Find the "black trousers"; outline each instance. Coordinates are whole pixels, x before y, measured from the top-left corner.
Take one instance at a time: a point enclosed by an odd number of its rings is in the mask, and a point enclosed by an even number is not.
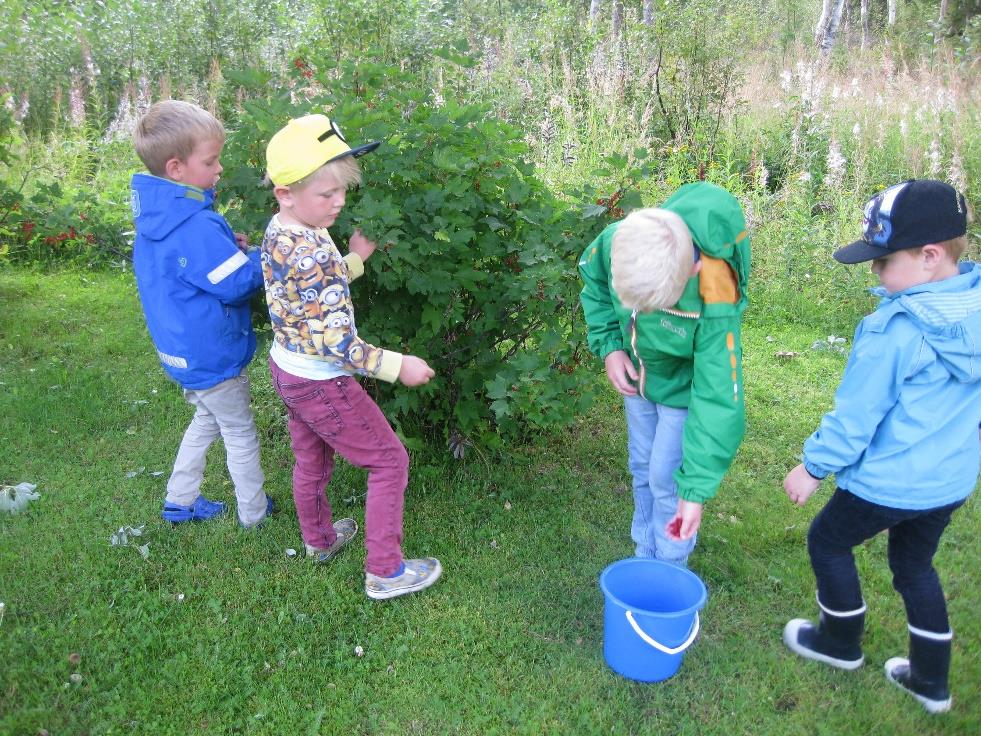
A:
[[[816,579],[819,601],[824,608],[840,613],[857,612],[864,604],[852,549],[884,530],[888,530],[888,562],[893,575],[893,584],[904,600],[909,625],[937,634],[949,632],[947,611],[941,583],[933,565],[933,558],[944,530],[950,522],[951,515],[964,501],[928,510],[907,510],[885,507],[864,500],[839,487],[822,511],[815,517],[808,534],[808,549]]]

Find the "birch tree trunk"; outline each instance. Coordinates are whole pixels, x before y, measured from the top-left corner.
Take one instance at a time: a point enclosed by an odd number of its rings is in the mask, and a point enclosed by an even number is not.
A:
[[[895,24],[897,17],[897,10],[898,0],[887,0],[887,25],[891,26]]]
[[[860,13],[862,27],[861,48],[864,50],[868,48],[870,40],[869,11],[869,0],[861,0]]]
[[[624,9],[623,0],[613,0],[611,37],[615,41],[621,38],[622,34]]]
[[[822,0],[822,10],[814,31],[814,37],[815,43],[820,43],[825,34],[830,15],[831,7],[831,0]]]
[[[946,19],[949,8],[949,0],[941,0],[940,5],[939,13],[939,17],[938,21],[941,28],[947,28]]]
[[[654,0],[644,0],[643,7],[642,24],[649,26],[653,25],[653,18],[654,12],[653,8]]]
[[[602,3],[602,0],[591,0],[589,12],[589,24],[592,29],[595,29],[598,21]]]
[[[844,8],[845,0],[834,0],[834,3],[824,36],[820,44],[820,51],[822,56],[826,56],[831,50],[837,37],[843,10]]]

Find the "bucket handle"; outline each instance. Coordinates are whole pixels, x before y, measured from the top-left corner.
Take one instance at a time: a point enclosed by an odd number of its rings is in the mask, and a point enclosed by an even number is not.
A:
[[[665,654],[672,655],[678,654],[686,650],[694,641],[698,634],[700,626],[699,614],[696,611],[694,622],[692,628],[686,641],[676,647],[667,647],[653,639],[645,632],[640,627],[636,622],[629,608],[626,612],[626,618],[636,634],[644,641],[651,646]]]

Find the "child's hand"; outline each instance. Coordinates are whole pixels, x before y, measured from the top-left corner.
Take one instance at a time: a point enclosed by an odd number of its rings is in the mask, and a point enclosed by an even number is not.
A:
[[[246,252],[249,246],[248,240],[246,235],[242,233],[234,233],[236,244],[240,251]]]
[[[428,365],[423,359],[410,355],[404,355],[399,373],[398,379],[403,385],[410,386],[418,386],[426,383],[435,376],[435,372]]]
[[[679,498],[678,506],[675,516],[667,525],[665,530],[669,538],[676,542],[690,539],[699,528],[702,516],[703,504],[689,501]]]
[[[803,464],[799,464],[788,473],[784,480],[783,485],[789,499],[798,505],[803,506],[811,495],[815,492],[820,485],[820,480],[816,479],[807,472]]]
[[[375,243],[369,240],[360,231],[356,229],[349,240],[349,251],[357,254],[365,262],[373,253],[377,247]]]
[[[638,381],[639,377],[629,357],[625,351],[619,350],[608,354],[604,361],[608,379],[615,389],[624,396],[632,396],[638,393],[637,389],[632,382]]]

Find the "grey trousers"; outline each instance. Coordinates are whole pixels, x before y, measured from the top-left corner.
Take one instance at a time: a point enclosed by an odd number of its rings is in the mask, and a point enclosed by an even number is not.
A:
[[[246,527],[254,525],[264,518],[266,511],[266,495],[263,489],[264,477],[259,460],[259,446],[254,419],[250,406],[250,386],[247,374],[243,372],[240,376],[225,381],[211,388],[200,390],[184,389],[184,396],[196,411],[183,437],[167,487],[166,502],[186,506],[193,504],[200,494],[208,448],[220,435],[225,445],[228,470],[234,485],[240,522]]]

